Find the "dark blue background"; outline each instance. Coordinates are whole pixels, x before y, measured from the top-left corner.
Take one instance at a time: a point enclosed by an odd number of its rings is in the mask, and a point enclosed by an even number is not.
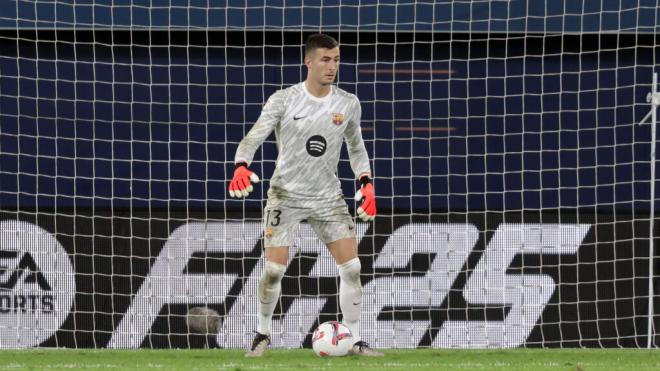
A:
[[[468,32],[503,32],[518,33],[529,32],[582,33],[619,32],[630,33],[659,33],[660,11],[656,0],[557,0],[549,1],[527,0],[495,0],[487,1],[459,0],[423,1],[405,0],[162,0],[24,0],[18,1],[2,0],[1,7],[0,28],[7,29],[86,29],[171,29],[280,31],[284,29],[294,31],[323,29],[327,31]]]
[[[364,137],[374,165],[379,208],[427,210],[509,210],[555,208],[648,209],[650,194],[650,126],[634,126],[651,108],[646,102],[654,65],[660,53],[653,36],[388,33],[335,33],[343,47],[339,86],[358,95],[362,102]],[[233,209],[243,204],[226,200],[226,183],[237,144],[258,116],[263,102],[274,90],[298,82],[306,75],[300,64],[303,33],[187,32],[98,32],[6,31],[0,42],[0,204],[3,208],[100,207]],[[254,169],[267,180],[273,169],[276,149],[271,140],[257,154]],[[339,171],[347,196],[355,190],[345,153]],[[259,209],[266,182],[244,206]]]

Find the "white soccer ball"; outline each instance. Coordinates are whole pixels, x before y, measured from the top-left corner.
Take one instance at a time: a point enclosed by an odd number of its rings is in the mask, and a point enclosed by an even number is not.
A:
[[[353,337],[348,327],[336,321],[330,321],[320,324],[314,332],[312,339],[312,346],[315,353],[320,357],[333,356],[346,356],[352,347],[354,342]]]

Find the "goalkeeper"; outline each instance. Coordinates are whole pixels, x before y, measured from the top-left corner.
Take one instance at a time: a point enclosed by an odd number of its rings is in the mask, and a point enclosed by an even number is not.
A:
[[[259,314],[257,333],[246,356],[255,357],[262,356],[270,343],[271,319],[281,291],[281,283],[288,261],[288,250],[296,236],[299,222],[306,219],[317,235],[325,244],[336,262],[341,280],[339,291],[340,305],[344,322],[352,332],[355,342],[350,353],[355,355],[378,356],[383,354],[374,350],[361,340],[359,324],[362,298],[362,288],[360,280],[361,263],[357,255],[357,243],[352,218],[344,201],[339,179],[336,174],[342,142],[346,141],[352,169],[361,184],[355,199],[362,202],[357,212],[362,221],[371,221],[377,215],[369,161],[360,129],[361,107],[357,97],[333,85],[339,66],[339,48],[335,39],[323,34],[310,35],[306,42],[304,62],[308,71],[306,81],[278,91],[270,96],[254,126],[239,144],[235,157],[235,171],[228,190],[231,197],[247,197],[260,178],[248,168],[258,147],[274,130],[279,152],[274,173],[271,181],[264,215],[265,267],[258,284]]]

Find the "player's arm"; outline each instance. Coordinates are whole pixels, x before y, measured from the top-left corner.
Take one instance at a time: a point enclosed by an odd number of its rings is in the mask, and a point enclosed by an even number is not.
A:
[[[361,118],[361,109],[359,101],[356,99],[356,104],[354,108],[354,117],[347,123],[347,127],[344,134],[352,170],[357,177],[361,185],[360,189],[356,192],[355,201],[362,202],[357,211],[358,216],[364,221],[370,221],[374,219],[377,211],[376,206],[374,189],[371,177],[371,169],[367,151],[362,137],[360,124]]]
[[[284,96],[283,91],[279,91],[270,96],[263,108],[259,118],[249,132],[241,141],[237,149],[234,160],[235,168],[233,177],[228,187],[230,196],[238,198],[247,197],[253,189],[252,183],[259,183],[259,177],[248,168],[252,161],[256,151],[270,134],[274,129],[281,119],[284,109]]]

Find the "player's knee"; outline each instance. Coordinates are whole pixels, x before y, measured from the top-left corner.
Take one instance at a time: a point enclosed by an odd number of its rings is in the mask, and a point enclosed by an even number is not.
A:
[[[266,286],[271,287],[279,284],[283,277],[286,270],[286,266],[284,265],[269,261],[266,261],[264,269],[261,278],[260,283]]]
[[[270,303],[277,299],[280,293],[281,281],[285,272],[286,266],[273,262],[267,261],[259,281],[258,292],[259,300],[263,303]]]
[[[341,279],[346,283],[354,287],[361,289],[361,279],[360,281],[361,264],[359,259],[357,257],[337,266],[338,268]]]

